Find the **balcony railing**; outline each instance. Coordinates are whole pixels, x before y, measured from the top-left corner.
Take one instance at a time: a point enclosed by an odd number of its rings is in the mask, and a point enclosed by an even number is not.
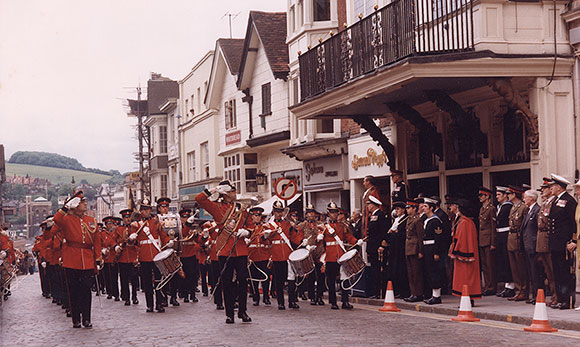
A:
[[[413,55],[438,54],[472,50],[474,45],[473,28],[473,9],[472,0],[396,0],[349,27],[332,36],[299,57],[300,71],[301,101],[305,101],[312,97],[336,87],[346,82]]]

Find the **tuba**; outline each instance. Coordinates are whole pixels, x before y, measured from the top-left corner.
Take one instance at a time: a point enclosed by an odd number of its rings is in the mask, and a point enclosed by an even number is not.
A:
[[[242,221],[241,220],[243,214],[246,208],[243,204],[239,203],[235,203],[228,213],[227,217],[226,217],[222,227],[219,231],[216,241],[217,253],[219,253],[223,249]]]

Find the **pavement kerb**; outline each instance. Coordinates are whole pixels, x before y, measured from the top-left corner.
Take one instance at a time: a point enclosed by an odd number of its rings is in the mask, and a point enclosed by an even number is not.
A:
[[[444,307],[439,307],[436,305],[431,306],[426,304],[418,303],[409,303],[396,300],[396,304],[399,309],[438,314],[453,316],[457,316],[458,309],[451,309]],[[522,316],[499,313],[483,312],[479,312],[474,308],[474,316],[477,318],[496,321],[507,322],[529,326],[532,322],[532,318]],[[571,330],[580,331],[580,318],[578,321],[566,320],[549,319],[551,326],[558,329]],[[354,297],[350,297],[350,301],[354,303],[380,307],[383,305],[383,300]]]

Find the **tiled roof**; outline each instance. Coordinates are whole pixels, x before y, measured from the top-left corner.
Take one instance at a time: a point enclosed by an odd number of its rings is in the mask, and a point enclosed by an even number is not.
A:
[[[179,98],[179,87],[178,82],[169,79],[156,74],[154,74],[148,82],[147,97],[149,114],[160,114],[161,112],[159,108],[169,97]]]
[[[241,60],[244,42],[244,39],[228,39],[222,38],[218,40],[218,45],[221,47],[228,65],[232,74],[236,75],[238,74]]]
[[[253,22],[263,45],[271,68],[275,75],[287,75],[289,71],[289,62],[288,47],[286,43],[287,29],[286,12],[268,12],[250,11],[249,26]],[[245,40],[250,40],[247,36]]]

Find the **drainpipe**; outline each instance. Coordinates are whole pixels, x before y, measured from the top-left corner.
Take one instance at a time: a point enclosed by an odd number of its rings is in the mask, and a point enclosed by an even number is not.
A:
[[[252,116],[253,118],[252,112],[253,96],[250,95],[250,91],[248,87],[242,91],[245,96],[241,98],[243,102],[248,103],[249,109],[249,138],[253,138],[253,129]]]
[[[575,179],[577,180],[579,179],[578,160],[578,126],[578,116],[580,112],[580,63],[577,56],[575,56],[573,75],[572,80],[573,78],[574,114],[574,127],[575,155]]]

